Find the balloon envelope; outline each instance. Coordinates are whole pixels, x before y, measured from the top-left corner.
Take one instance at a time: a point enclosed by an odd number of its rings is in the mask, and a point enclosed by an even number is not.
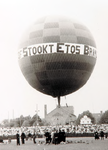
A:
[[[20,43],[18,53],[18,59],[19,65],[24,76],[31,86],[42,93],[50,95],[54,97],[63,96],[71,93],[76,91],[82,87],[86,83],[90,76],[92,72],[95,65],[97,56],[96,49],[96,45],[93,37],[89,30],[83,24],[69,18],[56,16],[47,16],[37,20],[25,33]]]

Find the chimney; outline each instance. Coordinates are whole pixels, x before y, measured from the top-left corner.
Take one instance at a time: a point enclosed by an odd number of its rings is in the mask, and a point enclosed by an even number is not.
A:
[[[44,105],[44,118],[46,118],[47,112],[47,105]]]
[[[100,111],[100,114],[103,114],[103,111]]]

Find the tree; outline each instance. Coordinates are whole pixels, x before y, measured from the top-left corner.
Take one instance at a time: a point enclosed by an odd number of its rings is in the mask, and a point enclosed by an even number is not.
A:
[[[30,121],[29,120],[25,120],[22,125],[22,126],[26,127],[30,127]]]
[[[108,124],[108,110],[104,112],[101,117],[99,123],[102,124]]]
[[[42,121],[40,117],[36,114],[31,118],[30,125],[32,126],[33,125],[37,125],[35,124],[41,125],[42,123]]]
[[[80,119],[85,115],[91,119],[92,124],[96,123],[95,122],[95,119],[92,114],[93,113],[91,113],[87,110],[88,111],[84,111],[81,115],[80,113],[76,121],[77,126],[78,125],[80,124]]]
[[[38,122],[38,125],[44,125],[44,123],[40,117],[36,114],[31,118],[31,116],[29,115],[25,117],[22,115],[18,118],[10,120],[10,121],[9,123],[8,119],[3,120],[2,122],[2,126],[5,127],[14,127],[29,126],[34,126],[32,125],[36,123],[36,126]]]
[[[14,127],[20,127],[20,126],[18,122],[14,122]]]
[[[14,120],[10,120],[9,126],[12,127],[14,127]]]
[[[2,122],[3,126],[5,127],[9,127],[10,124],[8,119],[4,119]]]
[[[31,120],[31,118],[29,114],[28,116],[24,117],[24,120]]]
[[[4,123],[4,125],[8,123],[9,122],[8,119],[4,119],[2,122],[3,125]]]
[[[14,127],[20,127],[20,118],[16,118],[14,122]]]
[[[21,127],[25,119],[24,118],[22,114],[19,119],[20,121],[20,127]]]

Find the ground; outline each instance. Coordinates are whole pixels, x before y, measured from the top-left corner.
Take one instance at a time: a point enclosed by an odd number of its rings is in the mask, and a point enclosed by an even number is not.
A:
[[[108,150],[108,139],[100,140],[102,139],[96,140],[93,138],[68,138],[66,139],[67,143],[66,144],[60,143],[62,144],[56,145],[52,144],[48,145],[43,144],[39,144],[39,141],[44,141],[44,139],[36,139],[37,143],[35,145],[32,140],[25,141],[25,143],[23,146],[22,144],[19,146],[16,145],[16,141],[14,140],[13,139],[9,145],[8,141],[4,141],[4,143],[1,143],[0,146],[0,150],[31,150],[29,149],[36,150],[57,150],[55,149],[60,150]]]

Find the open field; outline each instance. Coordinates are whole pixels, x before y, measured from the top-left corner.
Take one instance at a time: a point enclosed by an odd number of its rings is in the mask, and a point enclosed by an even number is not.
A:
[[[7,141],[4,141],[4,143],[1,143],[0,146],[0,150],[31,150],[29,149],[34,150],[57,150],[55,149],[60,150],[108,150],[108,139],[102,140],[98,139],[100,140],[94,140],[94,138],[90,138],[92,137],[88,138],[68,138],[66,139],[67,143],[65,144],[53,145],[55,144],[46,145],[43,143],[44,144],[39,144],[39,141],[43,141],[46,139],[36,139],[37,143],[38,144],[34,144],[32,140],[25,141],[25,143],[23,146],[22,144],[19,146],[16,145],[16,140],[12,140],[10,144],[9,145]]]
[[[44,141],[44,139],[37,139],[37,144],[34,144],[32,140],[25,141],[25,143],[23,146],[22,144],[19,146],[16,145],[16,141],[14,140],[13,139],[9,145],[7,141],[4,141],[4,143],[0,144],[0,150],[31,150],[29,149],[34,150],[108,150],[108,139],[102,140],[98,139],[100,140],[94,140],[94,138],[68,138],[65,140],[69,143],[56,145],[52,144],[48,145],[43,144],[39,144],[38,141]]]

